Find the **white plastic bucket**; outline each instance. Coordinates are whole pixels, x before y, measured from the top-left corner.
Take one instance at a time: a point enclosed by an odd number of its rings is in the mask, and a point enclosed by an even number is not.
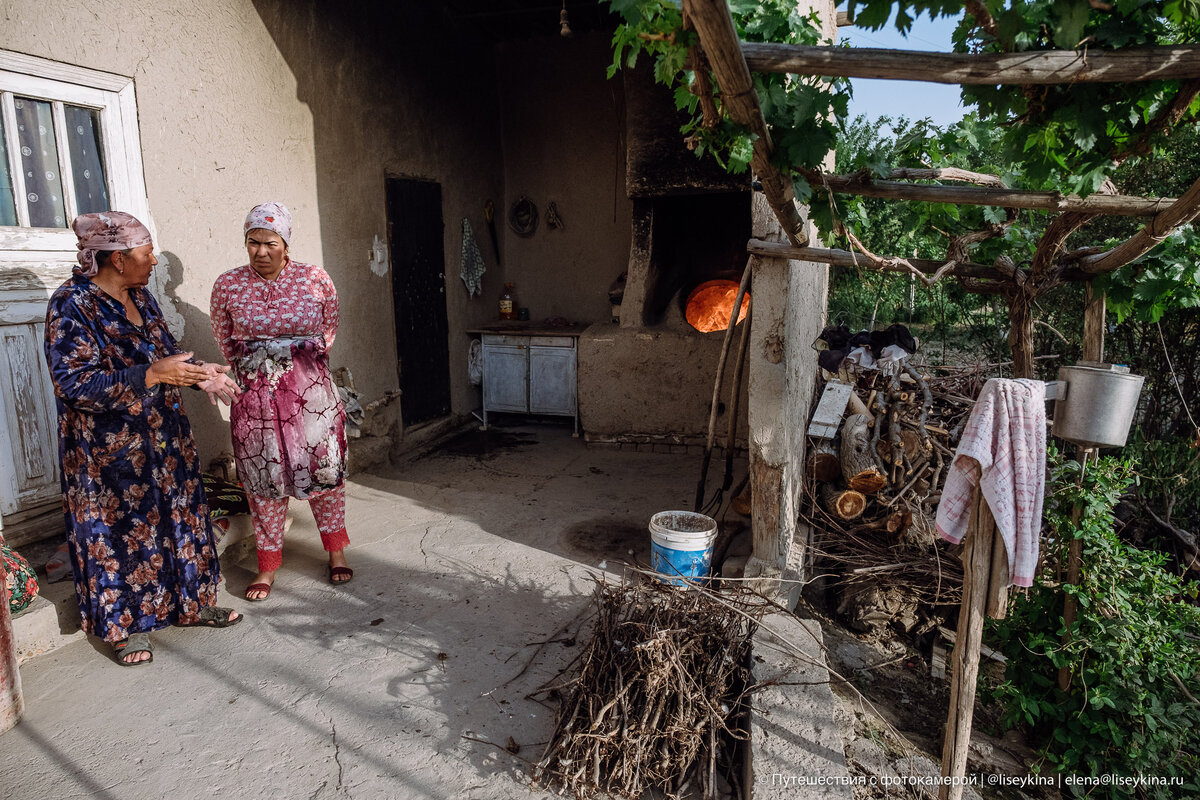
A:
[[[652,543],[651,558],[652,568],[666,577],[665,582],[677,585],[684,585],[689,581],[703,582],[710,574],[714,543],[717,532],[717,522],[704,514],[684,511],[665,511],[654,514],[649,524]]]

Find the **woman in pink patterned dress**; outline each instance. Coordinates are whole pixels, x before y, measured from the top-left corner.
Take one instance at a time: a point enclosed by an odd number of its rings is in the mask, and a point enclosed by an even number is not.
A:
[[[247,492],[257,544],[258,573],[246,592],[246,600],[266,600],[282,561],[283,529],[289,498],[308,499],[315,517],[324,549],[329,553],[328,579],[335,584],[345,583],[354,576],[343,555],[349,542],[344,523],[345,414],[328,366],[328,351],[336,335],[339,316],[336,290],[328,274],[318,266],[291,260],[288,254],[291,231],[291,215],[282,204],[271,202],[254,207],[245,220],[244,233],[250,263],[220,275],[211,294],[211,320],[215,338],[245,391],[231,407],[232,437],[239,478]]]

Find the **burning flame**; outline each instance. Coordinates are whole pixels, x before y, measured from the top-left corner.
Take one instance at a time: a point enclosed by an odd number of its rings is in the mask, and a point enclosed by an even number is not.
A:
[[[739,285],[736,281],[726,280],[713,280],[702,283],[691,292],[685,307],[685,316],[688,323],[701,332],[713,332],[727,329]],[[744,320],[748,310],[750,296],[748,292],[743,298],[737,322]]]

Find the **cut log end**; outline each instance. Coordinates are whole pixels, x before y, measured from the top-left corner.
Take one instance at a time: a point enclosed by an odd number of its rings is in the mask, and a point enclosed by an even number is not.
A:
[[[849,477],[847,483],[850,489],[866,494],[872,494],[876,493],[888,485],[888,481],[885,475],[880,472],[876,468],[872,467]]]
[[[867,501],[865,495],[852,489],[840,489],[829,484],[823,484],[821,490],[822,498],[826,508],[840,519],[848,521],[859,518],[865,510]]]
[[[828,441],[822,441],[810,452],[806,460],[808,474],[818,481],[825,482],[834,482],[842,475],[842,468],[837,452]]]

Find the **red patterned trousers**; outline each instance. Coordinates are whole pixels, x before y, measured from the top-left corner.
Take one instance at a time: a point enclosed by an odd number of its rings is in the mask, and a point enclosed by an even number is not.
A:
[[[258,566],[260,572],[274,571],[282,565],[282,551],[285,519],[290,497],[264,498],[251,493],[247,493],[256,539]],[[331,490],[309,498],[310,506],[317,524],[323,547],[328,553],[344,549],[349,543],[345,525],[345,489],[343,485]]]

